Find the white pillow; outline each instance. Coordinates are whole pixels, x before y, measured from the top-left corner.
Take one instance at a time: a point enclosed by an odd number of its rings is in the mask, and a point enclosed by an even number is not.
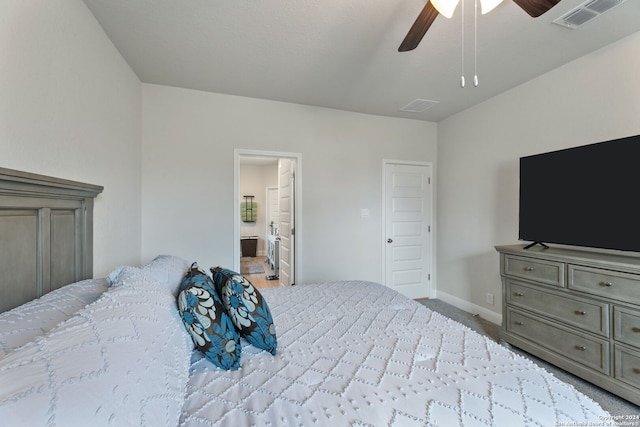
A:
[[[106,278],[108,285],[108,286],[112,286],[117,282],[119,277],[122,272],[127,266],[119,266],[115,268],[106,276]]]
[[[159,255],[143,267],[143,270],[162,270],[166,272],[166,277],[165,281],[166,285],[173,295],[177,297],[180,285],[185,276],[185,275],[191,264],[192,263],[178,257],[170,255]]]
[[[0,361],[0,419],[4,425],[134,425],[147,426],[177,425],[183,404],[191,353],[191,340],[183,325],[177,312],[175,299],[172,294],[141,269],[126,266],[119,275],[116,283],[97,300],[43,336],[10,353]]]

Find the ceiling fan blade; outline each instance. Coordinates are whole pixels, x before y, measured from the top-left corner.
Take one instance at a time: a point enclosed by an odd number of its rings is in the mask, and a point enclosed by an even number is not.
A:
[[[416,48],[439,13],[435,8],[430,1],[428,1],[405,37],[398,50],[400,52],[410,51]]]
[[[545,13],[561,1],[559,0],[514,0],[514,2],[533,18],[538,17]]]

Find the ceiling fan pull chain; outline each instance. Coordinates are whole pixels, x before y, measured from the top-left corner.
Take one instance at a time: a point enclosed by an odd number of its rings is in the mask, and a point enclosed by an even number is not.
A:
[[[478,19],[477,21],[478,13],[478,0],[475,0],[474,21],[474,32],[475,30],[474,38],[474,76],[473,81],[474,87],[477,87],[479,83],[477,73],[477,49],[478,51],[477,44],[477,31],[478,23],[477,25]]]
[[[461,0],[462,5],[461,6],[461,11],[462,15],[461,22],[462,20],[461,31],[461,40],[462,38],[461,47],[461,71],[460,84],[461,88],[465,88],[464,65],[465,56],[464,53],[465,36],[464,25],[464,8],[465,0]]]

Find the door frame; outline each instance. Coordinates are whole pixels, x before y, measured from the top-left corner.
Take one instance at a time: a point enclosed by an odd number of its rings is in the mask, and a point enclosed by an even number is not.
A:
[[[283,158],[288,159],[293,159],[296,161],[295,174],[296,183],[294,196],[295,242],[293,257],[294,257],[294,276],[291,283],[297,283],[302,271],[300,260],[300,249],[302,245],[303,238],[302,215],[302,153],[239,149],[234,150],[234,177],[233,188],[234,212],[233,222],[234,226],[233,257],[234,271],[240,272],[240,196],[239,192],[240,170],[240,159],[243,157],[265,157],[279,159]]]
[[[381,228],[382,268],[382,283],[387,287],[386,270],[387,263],[386,254],[386,239],[387,241],[386,228],[386,176],[387,168],[391,165],[426,166],[430,167],[430,173],[429,177],[431,181],[430,204],[431,232],[428,237],[430,241],[431,253],[430,251],[431,279],[428,283],[429,288],[428,291],[429,298],[436,298],[437,293],[436,278],[436,264],[435,247],[436,223],[434,214],[436,210],[435,205],[436,198],[435,193],[434,167],[432,162],[414,161],[401,160],[383,159],[382,166],[382,223]]]

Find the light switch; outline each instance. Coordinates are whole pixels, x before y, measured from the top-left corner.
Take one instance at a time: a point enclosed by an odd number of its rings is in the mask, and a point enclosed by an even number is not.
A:
[[[364,208],[362,209],[361,210],[361,216],[362,218],[366,218],[369,217],[370,214],[369,209]]]

